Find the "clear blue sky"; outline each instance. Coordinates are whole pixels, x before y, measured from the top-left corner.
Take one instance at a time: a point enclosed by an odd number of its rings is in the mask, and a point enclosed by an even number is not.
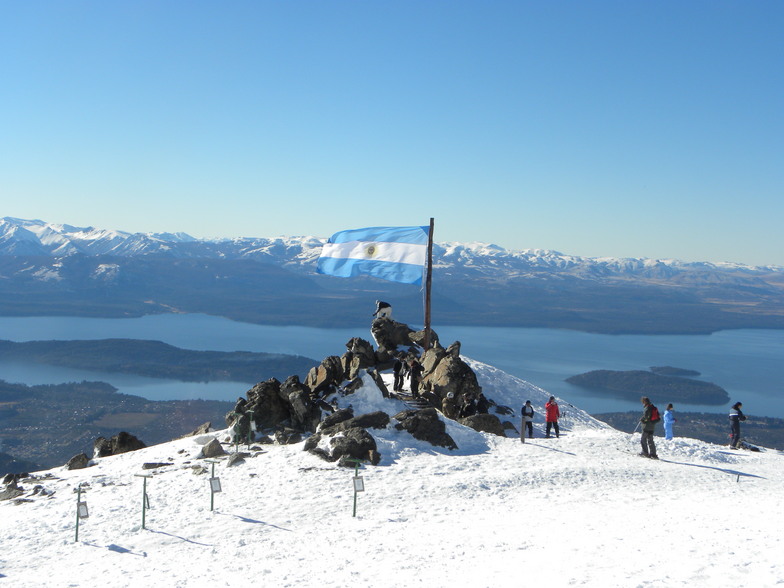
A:
[[[0,0],[0,215],[132,231],[183,231],[198,237],[304,235],[327,236],[341,229],[367,226],[424,224],[436,217],[436,241],[491,242],[510,249],[547,248],[577,255],[647,257],[784,265],[784,1],[434,1],[176,1]]]

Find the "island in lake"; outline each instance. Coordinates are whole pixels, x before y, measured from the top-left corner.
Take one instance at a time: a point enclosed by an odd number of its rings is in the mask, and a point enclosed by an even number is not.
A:
[[[632,370],[626,371],[596,370],[567,378],[566,382],[581,387],[597,391],[610,393],[623,398],[636,400],[643,396],[648,396],[662,404],[669,402],[700,405],[720,405],[728,403],[730,398],[726,390],[715,384],[687,378],[681,375],[695,375],[699,372],[668,367],[650,368],[655,371]],[[680,375],[661,375],[676,373]]]

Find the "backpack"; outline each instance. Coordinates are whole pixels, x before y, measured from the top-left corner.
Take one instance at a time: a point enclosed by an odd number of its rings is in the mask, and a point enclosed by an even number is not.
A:
[[[659,422],[661,419],[660,420],[660,415],[658,409],[655,405],[651,404],[650,422],[655,423]]]

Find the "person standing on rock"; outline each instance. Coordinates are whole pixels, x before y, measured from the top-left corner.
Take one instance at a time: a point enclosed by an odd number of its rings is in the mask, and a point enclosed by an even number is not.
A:
[[[376,309],[372,316],[376,318],[386,318],[391,319],[392,312],[392,308],[390,304],[384,301],[376,300]]]
[[[736,402],[732,407],[729,414],[729,419],[731,428],[730,439],[730,448],[735,449],[740,449],[740,422],[747,420],[741,409],[742,407],[742,402]]]
[[[546,423],[546,438],[550,438],[550,434],[551,428],[554,428],[556,437],[560,436],[558,420],[560,417],[560,412],[559,407],[553,395],[551,396],[545,405]]]
[[[642,431],[641,442],[642,450],[639,456],[646,457],[653,459],[658,459],[654,439],[655,424],[658,420],[657,416],[654,412],[654,406],[647,396],[644,396],[640,399],[643,406],[643,413],[640,419],[642,426]]]
[[[522,423],[521,426],[521,442],[524,442],[526,431],[527,430],[529,438],[533,438],[533,428],[532,424],[535,413],[530,400],[527,400],[521,410]]]
[[[676,420],[673,412],[674,408],[672,403],[669,403],[663,417],[663,422],[666,440],[673,440],[673,425]]]

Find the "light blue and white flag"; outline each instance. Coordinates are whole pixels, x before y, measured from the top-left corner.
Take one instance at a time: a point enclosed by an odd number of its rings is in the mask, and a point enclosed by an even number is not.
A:
[[[318,273],[343,277],[353,277],[364,274],[391,281],[413,284],[421,284],[427,253],[429,226],[415,226],[413,227],[374,227],[342,231],[334,234],[323,247],[317,266]]]

